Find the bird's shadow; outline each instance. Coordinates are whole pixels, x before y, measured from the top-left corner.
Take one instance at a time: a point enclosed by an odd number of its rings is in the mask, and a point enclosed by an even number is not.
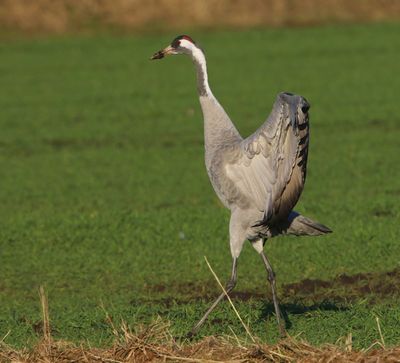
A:
[[[306,314],[310,312],[317,311],[345,311],[350,308],[328,301],[321,301],[323,302],[315,303],[310,305],[306,305],[302,303],[285,303],[279,305],[285,322],[285,328],[290,329],[292,325],[288,315],[295,315]],[[261,311],[258,321],[264,321],[272,316],[275,316],[275,311],[274,306],[272,302],[264,302]]]

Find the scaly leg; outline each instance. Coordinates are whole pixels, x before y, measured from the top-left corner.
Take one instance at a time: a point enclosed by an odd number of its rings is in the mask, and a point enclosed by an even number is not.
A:
[[[225,297],[225,293],[223,291],[206,312],[202,318],[199,321],[191,330],[187,335],[187,338],[191,338],[195,335],[206,320],[210,314],[224,297]],[[236,284],[237,280],[237,258],[233,258],[233,262],[231,275],[230,279],[226,285],[225,289],[228,294],[232,291]]]
[[[270,283],[272,291],[273,302],[275,310],[277,322],[279,327],[280,334],[282,337],[286,336],[286,333],[284,325],[284,321],[281,314],[278,300],[276,291],[276,287],[275,274],[269,261],[267,257],[264,252],[265,251],[261,251],[260,254],[264,263],[266,269],[268,273],[268,280]]]

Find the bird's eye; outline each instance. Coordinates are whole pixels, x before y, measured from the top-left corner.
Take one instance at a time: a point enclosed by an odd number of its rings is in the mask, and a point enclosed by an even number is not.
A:
[[[174,48],[176,48],[180,46],[180,41],[179,39],[175,39],[172,43],[171,46]]]

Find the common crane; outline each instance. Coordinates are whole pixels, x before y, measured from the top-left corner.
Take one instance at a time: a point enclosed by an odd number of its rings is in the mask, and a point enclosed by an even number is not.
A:
[[[230,293],[237,283],[237,262],[245,241],[248,240],[260,255],[268,274],[268,279],[271,285],[273,301],[277,321],[281,335],[285,335],[285,328],[277,297],[275,275],[271,265],[263,250],[266,239],[282,234],[303,235],[321,235],[332,232],[329,228],[293,211],[303,189],[305,181],[309,139],[309,104],[304,97],[285,92],[278,94],[270,115],[257,131],[247,138],[243,139],[221,105],[213,94],[209,86],[205,54],[188,35],[182,35],[175,38],[170,45],[154,54],[150,59],[161,59],[168,55],[188,54],[194,63],[197,74],[197,87],[204,120],[205,150],[205,165],[212,185],[218,197],[231,212],[229,229],[232,264],[231,276],[226,286],[226,292]],[[191,331],[188,336],[196,334],[209,315],[224,297],[222,292]]]

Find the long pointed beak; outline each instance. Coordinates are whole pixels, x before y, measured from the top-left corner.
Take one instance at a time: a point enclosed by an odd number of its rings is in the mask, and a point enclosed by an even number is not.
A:
[[[167,46],[167,47],[153,54],[153,56],[149,59],[152,60],[161,59],[168,55],[173,54],[174,49],[170,46]]]
[[[153,54],[150,58],[150,60],[161,59],[166,55],[164,54],[163,50],[161,50]]]

